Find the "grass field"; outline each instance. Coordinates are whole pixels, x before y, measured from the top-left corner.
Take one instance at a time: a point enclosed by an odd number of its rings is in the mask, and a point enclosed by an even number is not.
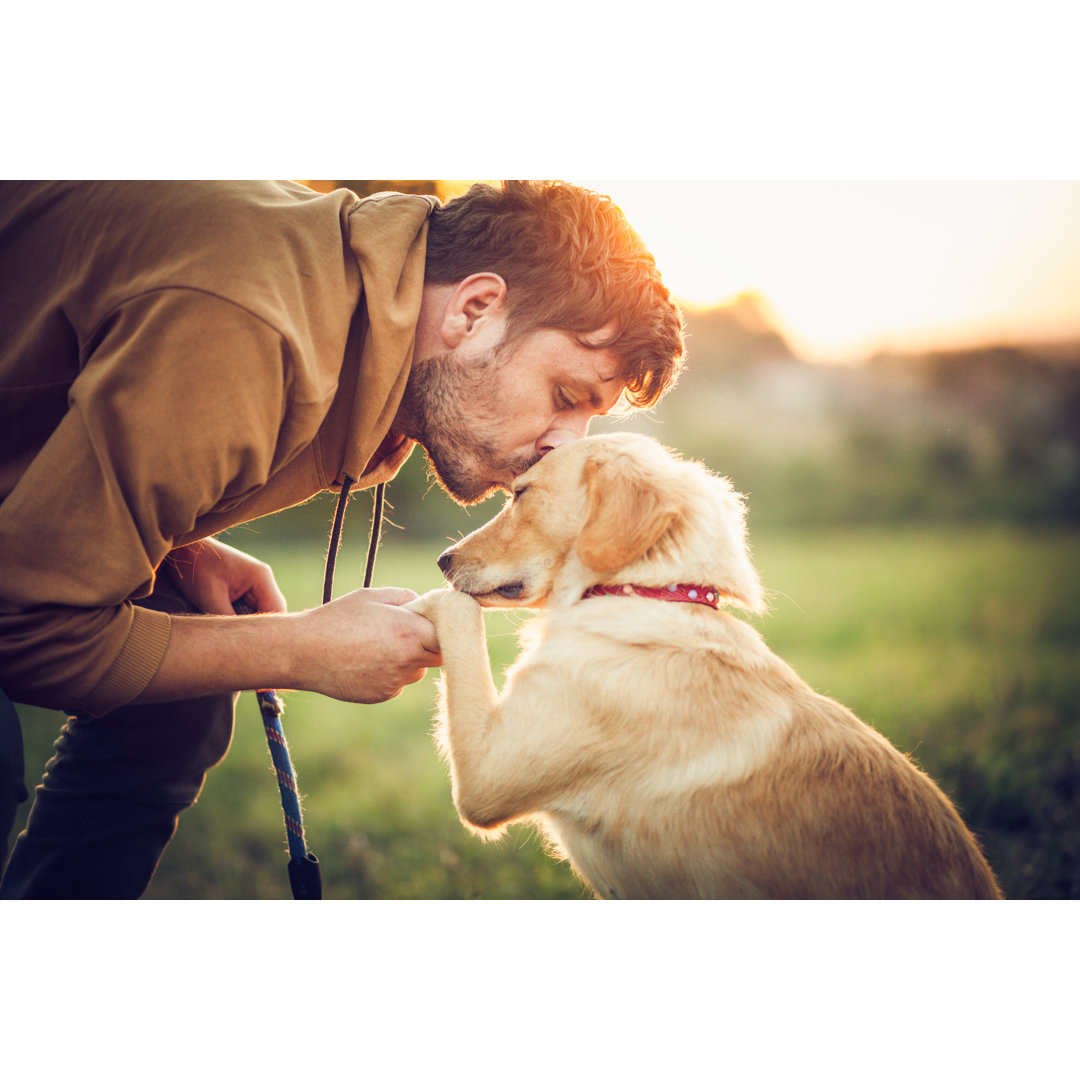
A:
[[[1003,527],[915,527],[774,533],[756,536],[755,558],[772,595],[773,613],[755,622],[770,644],[815,688],[846,703],[917,760],[949,792],[981,840],[1008,896],[1014,899],[1080,899],[1080,533],[1060,531],[1031,532]],[[288,694],[285,725],[303,793],[308,842],[321,861],[326,898],[579,899],[589,895],[565,866],[548,859],[529,828],[516,826],[500,844],[484,843],[462,829],[452,808],[445,771],[429,737],[435,678],[430,676],[391,702],[376,706],[348,705],[306,694]],[[288,898],[281,813],[257,707],[251,694],[241,700],[233,746],[225,762],[211,773],[198,804],[185,814],[147,895],[151,898]],[[244,531],[230,541],[272,562],[293,610],[318,603],[322,568],[318,542],[292,547]],[[391,531],[379,556],[375,584],[403,584],[420,591],[442,584],[434,562],[439,545],[414,547]],[[61,717],[22,708],[29,778],[39,776]],[[516,653],[515,628],[524,616],[489,615],[487,624],[496,672]],[[337,594],[358,585],[363,543],[353,539],[338,574]]]

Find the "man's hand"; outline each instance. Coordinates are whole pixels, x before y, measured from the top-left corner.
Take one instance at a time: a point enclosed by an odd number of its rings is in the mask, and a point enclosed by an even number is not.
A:
[[[341,700],[369,703],[387,700],[398,695],[404,686],[422,679],[427,668],[443,664],[434,626],[429,620],[403,607],[417,597],[414,591],[398,588],[359,589],[330,603],[294,616],[299,620],[296,637],[297,646],[305,658],[301,661],[302,679],[294,688],[315,690]]]
[[[176,586],[195,608],[207,614],[230,615],[234,613],[233,602],[242,599],[257,612],[287,612],[287,603],[277,584],[270,566],[211,537],[172,551],[163,566]]]
[[[403,606],[418,595],[407,589],[381,588],[353,591],[326,605],[299,613],[173,617],[169,644],[161,665],[138,701],[145,703],[251,689],[309,690],[349,702],[374,703],[396,697],[405,686],[422,678],[428,667],[441,665],[442,659],[433,623]],[[217,564],[207,552],[196,559],[204,566],[188,576],[189,596],[198,606],[224,607],[222,597],[243,596],[264,606],[271,602],[286,607],[267,566],[230,549]],[[268,574],[271,589],[265,592]]]

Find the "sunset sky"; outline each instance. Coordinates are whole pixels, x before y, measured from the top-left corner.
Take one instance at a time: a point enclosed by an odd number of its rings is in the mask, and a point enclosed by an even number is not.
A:
[[[1080,181],[901,182],[757,181],[622,181],[569,177],[564,178],[612,196],[651,249],[670,289],[687,305],[708,306],[750,289],[765,295],[779,327],[800,355],[817,360],[858,360],[880,348],[913,349],[974,344],[1080,340]]]

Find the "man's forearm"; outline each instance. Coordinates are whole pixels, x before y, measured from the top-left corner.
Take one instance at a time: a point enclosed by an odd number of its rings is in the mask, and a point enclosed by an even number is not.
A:
[[[417,681],[428,667],[442,663],[432,623],[401,606],[416,595],[404,589],[359,590],[319,608],[293,614],[273,613],[244,616],[173,616],[169,644],[159,668],[137,700],[145,703],[256,689],[310,690],[348,701],[374,703],[397,695],[405,684]]]
[[[173,616],[169,644],[159,668],[136,701],[147,703],[236,691],[263,689],[296,689],[291,650],[295,634],[288,623],[296,617],[282,614],[267,614],[258,616]]]

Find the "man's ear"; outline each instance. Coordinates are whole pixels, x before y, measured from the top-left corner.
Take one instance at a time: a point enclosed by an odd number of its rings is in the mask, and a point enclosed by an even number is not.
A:
[[[505,311],[507,286],[502,276],[488,272],[471,274],[455,286],[447,303],[440,328],[441,339],[448,348],[454,349],[486,328],[487,322]]]
[[[660,479],[631,455],[618,455],[605,462],[589,461],[586,466],[587,516],[577,542],[577,554],[585,566],[600,573],[613,573],[641,558],[660,538],[679,514],[679,504],[664,487]]]

